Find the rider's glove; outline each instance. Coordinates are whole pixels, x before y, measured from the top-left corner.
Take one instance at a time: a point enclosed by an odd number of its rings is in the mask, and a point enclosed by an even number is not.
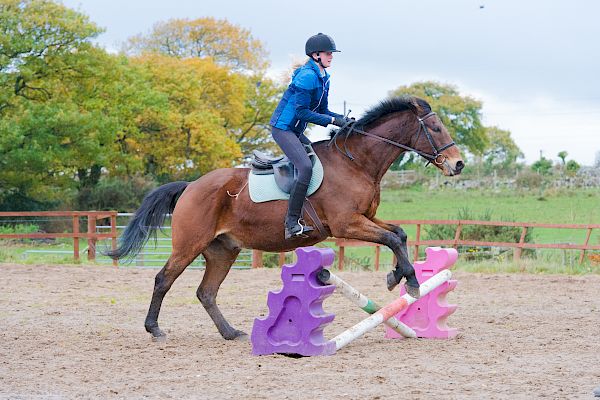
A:
[[[348,124],[349,125],[354,122],[355,122],[355,118],[343,117],[335,117],[332,123],[336,126],[341,127]]]

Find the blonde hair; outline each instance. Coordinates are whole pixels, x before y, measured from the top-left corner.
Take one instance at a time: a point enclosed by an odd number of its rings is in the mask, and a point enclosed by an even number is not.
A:
[[[288,84],[292,77],[294,72],[299,68],[306,64],[311,58],[309,57],[304,58],[300,58],[292,55],[292,61],[290,67],[282,72],[281,77],[281,84]]]

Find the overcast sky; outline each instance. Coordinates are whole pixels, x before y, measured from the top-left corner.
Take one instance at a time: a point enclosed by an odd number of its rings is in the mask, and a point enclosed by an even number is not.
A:
[[[341,113],[345,100],[355,117],[385,97],[391,89],[420,80],[435,80],[456,85],[463,95],[469,95],[483,101],[484,124],[510,130],[515,141],[525,154],[528,164],[538,159],[541,151],[545,157],[558,160],[557,153],[565,149],[571,158],[585,165],[593,165],[600,146],[600,0],[411,0],[328,1],[240,0],[62,0],[65,5],[82,11],[107,31],[97,39],[107,50],[119,49],[121,42],[136,34],[149,32],[154,23],[174,18],[195,18],[207,16],[222,18],[248,29],[268,50],[272,76],[278,76],[296,60],[303,58],[305,40],[317,31],[331,35],[342,52],[336,54],[331,69],[330,109]],[[320,139],[320,130],[311,139]]]

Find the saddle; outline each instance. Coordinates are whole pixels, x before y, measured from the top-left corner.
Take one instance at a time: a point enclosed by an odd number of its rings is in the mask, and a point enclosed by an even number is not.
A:
[[[251,173],[257,175],[274,175],[274,178],[277,185],[283,192],[289,194],[298,175],[297,171],[289,159],[285,156],[275,157],[271,157],[260,151],[254,149],[253,154],[253,159],[251,162]],[[306,151],[314,167],[317,158],[312,146],[308,145],[304,145]]]

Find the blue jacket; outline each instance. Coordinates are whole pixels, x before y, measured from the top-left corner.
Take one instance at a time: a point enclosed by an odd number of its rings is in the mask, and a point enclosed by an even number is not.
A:
[[[304,65],[295,70],[290,84],[283,96],[274,112],[270,121],[270,125],[283,130],[292,131],[298,134],[303,132],[309,122],[323,126],[326,126],[331,123],[331,117],[342,117],[342,115],[334,113],[328,110],[329,73],[325,72],[325,76],[322,77],[318,66],[315,61],[311,59]]]

